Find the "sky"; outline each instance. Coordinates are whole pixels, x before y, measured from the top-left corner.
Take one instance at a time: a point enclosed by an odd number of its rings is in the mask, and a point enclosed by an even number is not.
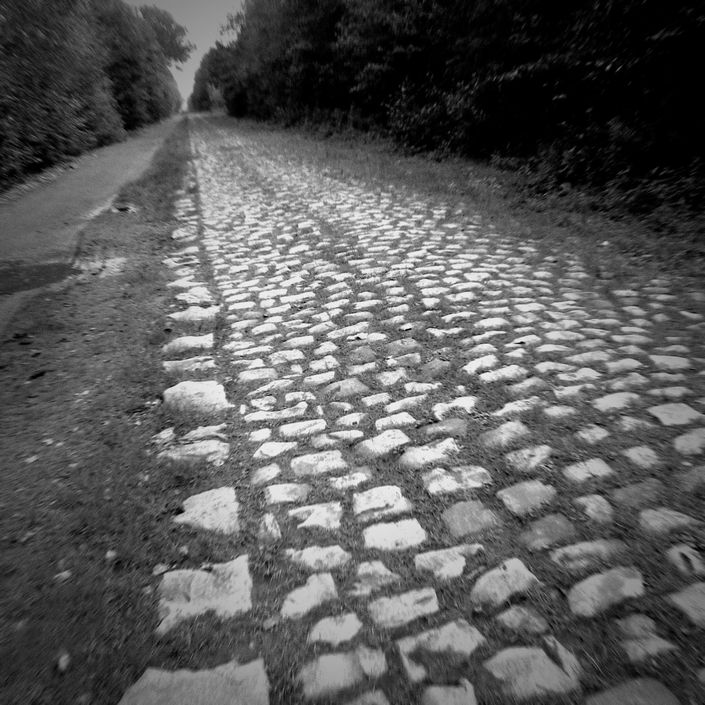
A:
[[[125,0],[132,6],[153,5],[170,12],[176,22],[188,30],[187,39],[197,46],[186,63],[181,65],[181,70],[171,68],[184,101],[186,101],[192,92],[195,73],[204,54],[220,39],[219,30],[224,23],[229,12],[236,12],[241,8],[242,0]]]

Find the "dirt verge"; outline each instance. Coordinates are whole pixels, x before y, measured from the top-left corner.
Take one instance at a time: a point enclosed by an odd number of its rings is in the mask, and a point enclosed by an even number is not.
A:
[[[166,291],[162,261],[173,225],[172,207],[175,191],[182,186],[189,155],[186,122],[181,123],[166,141],[145,176],[125,189],[120,197],[139,206],[137,212],[107,212],[92,221],[84,231],[79,259],[92,264],[80,275],[31,299],[9,325],[0,342],[0,387],[2,391],[0,449],[0,582],[0,702],[9,705],[113,704],[140,674],[149,658],[155,615],[151,573],[157,557],[176,560],[179,554],[177,541],[158,527],[169,500],[156,484],[145,451],[149,437],[159,429],[154,407],[165,385],[158,356],[164,334]]]

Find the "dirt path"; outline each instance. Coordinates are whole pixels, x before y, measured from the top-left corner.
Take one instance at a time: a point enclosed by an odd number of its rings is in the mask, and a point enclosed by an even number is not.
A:
[[[158,473],[145,485],[148,463],[144,456],[151,435],[161,428],[157,405],[164,382],[157,357],[164,332],[165,279],[161,262],[170,239],[174,193],[181,187],[188,157],[184,124],[167,137],[156,166],[121,194],[140,207],[135,213],[104,212],[85,225],[80,246],[80,261],[119,262],[121,267],[97,268],[71,277],[29,297],[0,339],[0,685],[0,702],[4,705],[102,705],[117,702],[128,685],[139,676],[152,655],[151,600],[144,591],[151,581],[153,542],[162,533],[155,523],[154,506],[169,496],[153,484],[163,479]],[[140,557],[145,535],[151,537],[149,556]],[[161,543],[155,553],[169,553]],[[120,554],[106,560],[110,550]]]
[[[177,118],[144,129],[124,142],[108,146],[85,154],[50,181],[38,182],[34,188],[0,201],[0,336],[8,321],[26,297],[20,293],[63,279],[70,271],[80,233],[90,219],[109,205],[121,187],[139,177],[151,162],[155,152],[176,124]]]

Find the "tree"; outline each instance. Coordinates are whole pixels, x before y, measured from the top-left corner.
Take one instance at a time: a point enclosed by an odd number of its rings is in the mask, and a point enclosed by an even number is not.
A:
[[[38,0],[6,0],[2,8],[0,20],[0,165],[0,185],[9,182],[24,173],[44,168],[66,155],[75,155],[86,149],[121,138],[123,131],[108,81],[102,70],[104,55],[96,39],[90,7],[84,0],[58,0],[49,4]]]
[[[132,130],[165,117],[174,111],[180,103],[174,80],[168,69],[169,63],[150,21],[144,19],[141,11],[133,9],[120,0],[92,0],[94,10],[103,44],[107,52],[105,71],[111,82],[112,88],[125,129]],[[153,17],[163,17],[159,14]]]
[[[135,11],[119,0],[0,0],[0,188],[28,172],[46,167],[63,158],[123,138],[125,131],[161,119],[180,107],[180,97],[169,68],[169,62],[184,60],[191,48],[185,41],[185,30],[177,25],[168,14],[147,9],[145,13]]]
[[[170,13],[155,6],[145,6],[140,6],[140,12],[142,17],[150,27],[154,35],[164,57],[171,63],[182,63],[188,60],[191,53],[196,47],[186,40],[187,32],[185,28],[177,24]]]

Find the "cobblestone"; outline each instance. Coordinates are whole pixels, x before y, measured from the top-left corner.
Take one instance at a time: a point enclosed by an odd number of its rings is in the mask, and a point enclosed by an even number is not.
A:
[[[458,502],[443,512],[443,518],[450,532],[454,538],[461,538],[465,536],[472,536],[480,534],[490,529],[500,527],[502,523],[498,515],[479,501]]]
[[[197,702],[207,702],[211,705],[269,705],[269,684],[263,659],[259,659],[248,664],[240,665],[236,660],[214,668],[195,671],[183,669],[170,672],[162,669],[148,668],[139,680],[131,686],[120,701],[118,705],[159,705],[167,702],[173,705],[190,705]]]
[[[416,519],[407,519],[396,522],[375,524],[365,529],[363,533],[366,548],[374,548],[384,550],[403,550],[417,546],[423,543],[427,537],[426,532]]]
[[[166,412],[175,419],[150,445],[150,454],[166,466],[219,468],[228,481],[199,473],[199,494],[187,498],[172,530],[231,534],[259,561],[250,576],[247,554],[230,563],[165,572],[158,590],[162,634],[184,619],[210,612],[220,619],[238,618],[237,633],[249,634],[253,614],[275,606],[282,641],[253,639],[242,655],[253,665],[253,702],[268,702],[266,675],[276,673],[286,697],[370,705],[396,702],[412,683],[414,703],[450,705],[562,698],[578,705],[679,702],[657,677],[677,689],[669,671],[678,663],[678,695],[692,700],[698,675],[697,630],[705,626],[705,561],[698,550],[705,469],[705,357],[702,291],[682,292],[671,274],[625,276],[619,287],[594,277],[577,248],[557,247],[551,252],[484,222],[468,203],[395,185],[326,174],[313,156],[292,149],[278,133],[219,125],[198,116],[192,126],[195,199],[185,189],[175,212],[182,223],[164,265],[170,276],[168,325],[175,331],[162,350],[164,370],[176,384],[163,392]],[[604,690],[595,693],[572,651],[576,629],[585,634],[582,658],[599,672]],[[630,680],[624,667],[591,646],[607,638],[626,662],[655,676]],[[219,702],[217,669],[194,671],[194,679]],[[196,414],[226,423],[215,430],[182,429]],[[396,642],[404,672],[388,671],[385,655]],[[669,625],[652,621],[667,606]],[[142,694],[129,705],[152,702]],[[458,677],[476,672],[473,684]],[[374,633],[375,649],[363,644]]]
[[[512,557],[498,566],[482,575],[475,584],[470,594],[471,601],[481,607],[488,606],[496,608],[500,606],[513,596],[522,594],[539,584],[538,578],[528,570],[521,560]]]
[[[371,618],[378,627],[390,629],[404,625],[420,617],[436,613],[439,608],[435,591],[431,588],[411,591],[396,596],[379,598],[368,604],[368,611]]]
[[[423,651],[438,654],[443,654],[444,659],[449,660],[454,657],[469,658],[476,649],[483,647],[486,643],[486,639],[479,631],[465,620],[458,620],[440,627],[401,639],[396,642],[404,669],[408,678],[412,682],[421,682],[427,677],[427,670],[422,664],[412,659],[412,654],[418,651]]]
[[[353,639],[363,626],[355,613],[347,613],[346,614],[321,620],[314,625],[308,637],[308,642],[326,642],[333,646],[337,646],[342,643]]]
[[[483,552],[482,544],[462,544],[454,547],[417,554],[415,558],[415,566],[417,570],[432,572],[437,579],[442,580],[458,577],[462,574],[466,566],[466,558]]]
[[[233,617],[248,611],[252,608],[251,598],[252,580],[249,572],[248,555],[243,555],[227,563],[212,565],[208,571],[183,569],[165,573],[159,586],[159,616],[160,622],[157,628],[157,634],[162,635],[184,620],[212,611],[221,618]]]
[[[226,534],[233,534],[238,532],[240,528],[239,513],[239,503],[236,499],[236,494],[233,488],[224,487],[204,492],[190,497],[184,501],[184,512],[174,517],[173,521],[179,524],[186,524],[206,530]]]
[[[302,686],[304,695],[308,698],[318,698],[336,693],[356,685],[368,679],[378,678],[386,672],[387,668],[386,660],[382,651],[360,646],[354,651],[322,655],[304,666],[299,675],[299,681]]]
[[[705,626],[705,582],[695,583],[680,591],[672,594],[668,596],[668,600],[687,615],[687,616],[696,626],[701,627]]]
[[[632,567],[617,567],[602,573],[592,575],[571,588],[568,597],[569,607],[574,614],[585,617],[589,617],[603,612],[610,607],[629,598],[639,597],[644,594],[643,580],[640,571]]]
[[[580,691],[580,681],[581,669],[577,659],[554,640],[548,642],[555,655],[551,658],[543,649],[528,647],[511,647],[503,650],[484,663],[484,667],[503,684],[503,692],[521,701],[552,694],[566,694]]]

